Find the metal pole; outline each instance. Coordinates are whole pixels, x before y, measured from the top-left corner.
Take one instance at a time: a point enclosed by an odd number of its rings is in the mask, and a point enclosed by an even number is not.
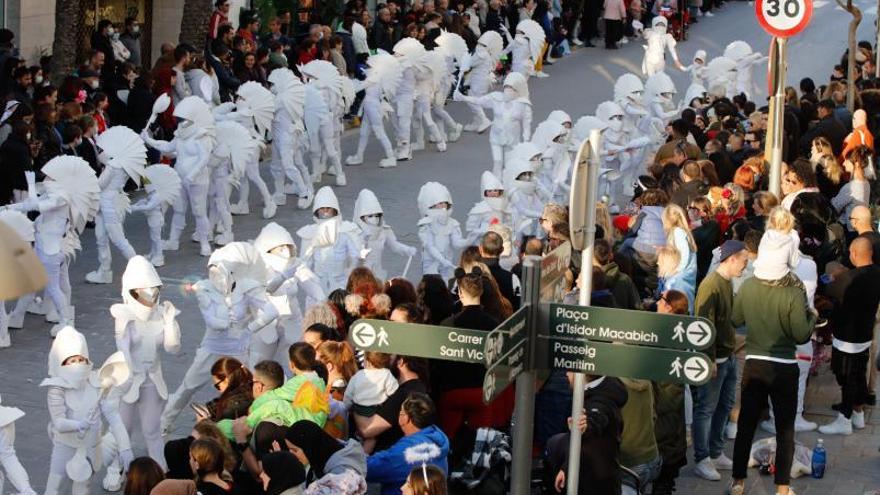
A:
[[[784,119],[787,43],[786,38],[773,38],[771,43],[770,60],[770,76],[772,94],[770,96],[770,116],[768,137],[765,147],[765,158],[769,163],[770,168],[769,175],[769,191],[779,198],[781,197],[781,170],[782,166]]]
[[[598,174],[601,162],[599,153],[601,136],[599,130],[593,130],[590,135],[590,164],[588,170],[588,184],[587,193],[584,199],[586,216],[586,233],[585,246],[581,254],[581,265],[579,295],[578,305],[583,306],[589,306],[591,298],[593,255],[595,235],[596,209],[598,182]],[[568,495],[577,495],[578,491],[581,444],[581,433],[577,426],[583,407],[586,376],[582,373],[575,373],[573,382],[572,425],[569,447],[569,459],[566,482]]]
[[[516,379],[515,388],[516,397],[512,435],[511,494],[516,495],[530,495],[531,491],[532,445],[533,441],[536,382],[534,370],[538,323],[537,319],[540,294],[541,257],[535,256],[527,256],[523,264],[523,304],[529,304],[527,320],[528,355],[525,368]]]

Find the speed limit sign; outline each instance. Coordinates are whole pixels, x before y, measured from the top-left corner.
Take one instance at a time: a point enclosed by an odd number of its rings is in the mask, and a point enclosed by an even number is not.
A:
[[[813,10],[813,0],[756,0],[755,5],[756,15],[760,24],[770,35],[781,38],[791,37],[799,33],[807,26],[811,19]]]

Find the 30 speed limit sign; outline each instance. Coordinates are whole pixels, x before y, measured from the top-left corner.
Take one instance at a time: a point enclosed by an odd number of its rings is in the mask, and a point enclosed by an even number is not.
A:
[[[787,38],[796,35],[808,25],[812,16],[813,6],[812,0],[757,0],[755,3],[756,15],[761,25],[770,35],[781,38]]]

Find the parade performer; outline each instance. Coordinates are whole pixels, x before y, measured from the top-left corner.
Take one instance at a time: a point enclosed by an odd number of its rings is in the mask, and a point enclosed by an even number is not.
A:
[[[489,171],[484,171],[481,176],[481,201],[477,202],[469,212],[465,227],[467,232],[469,244],[474,244],[494,225],[500,225],[512,231],[514,225],[512,216],[509,210],[505,187],[499,178]]]
[[[0,462],[7,477],[19,495],[36,495],[36,491],[31,487],[28,474],[18,458],[14,448],[15,436],[15,422],[26,414],[19,408],[0,405]],[[2,482],[0,482],[0,490],[2,490]]]
[[[383,121],[385,116],[393,110],[389,102],[397,98],[397,93],[403,73],[401,65],[397,58],[387,53],[381,52],[371,56],[367,60],[368,67],[363,87],[365,94],[360,111],[362,117],[357,148],[355,154],[346,158],[346,165],[358,165],[363,163],[363,156],[367,146],[371,130],[382,146],[386,156],[379,163],[379,167],[384,168],[395,167],[397,160],[393,147],[384,127]]]
[[[430,140],[436,144],[438,151],[445,152],[447,148],[445,137],[433,119],[431,108],[437,92],[441,90],[442,82],[447,71],[447,66],[445,57],[441,52],[432,50],[423,54],[413,66],[416,80],[416,94],[412,134],[412,151],[419,151],[425,149],[425,128],[428,132]],[[446,96],[444,93],[442,97],[444,101]]]
[[[99,162],[104,166],[99,178],[101,194],[99,213],[95,220],[95,233],[99,266],[97,270],[88,273],[85,278],[87,282],[97,284],[108,284],[112,282],[112,260],[110,246],[111,241],[128,260],[137,254],[125,236],[123,225],[125,215],[129,208],[129,199],[124,189],[129,178],[139,186],[144,172],[146,157],[146,148],[142,139],[132,130],[124,126],[115,126],[98,135],[95,142],[101,151],[98,156]]]
[[[530,162],[519,158],[512,158],[506,163],[505,172],[505,189],[510,192],[509,196],[510,210],[515,221],[514,231],[515,239],[519,240],[525,237],[537,237],[541,232],[540,221],[544,204],[537,193],[537,180],[535,176],[535,170]]]
[[[32,245],[35,239],[35,230],[33,222],[22,212],[13,210],[0,210],[0,222],[8,226],[26,243]],[[0,301],[0,348],[11,347],[11,341],[9,333],[10,323],[10,315],[7,313],[4,301]],[[15,310],[20,310],[21,314],[16,317],[23,319],[25,310],[34,297],[31,293],[18,300]],[[2,426],[0,426],[0,459],[2,459],[3,447],[2,449],[3,431]],[[2,419],[4,408],[0,407],[0,419]],[[21,323],[20,325],[14,328],[21,328]],[[13,314],[17,313],[14,309]]]
[[[210,109],[200,97],[192,96],[183,99],[174,109],[174,115],[178,120],[178,126],[171,141],[155,140],[150,135],[148,129],[144,130],[141,135],[146,143],[165,155],[176,157],[175,169],[181,177],[181,198],[173,204],[174,210],[169,237],[163,244],[163,250],[178,251],[181,234],[186,225],[186,216],[187,206],[191,207],[196,225],[196,237],[200,245],[200,256],[210,256],[212,251],[210,241],[210,224],[207,214],[207,205],[210,171],[208,167],[215,144],[215,122]]]
[[[261,231],[254,241],[254,246],[262,257],[267,269],[267,298],[275,307],[279,316],[275,322],[258,331],[251,341],[251,353],[260,357],[256,359],[284,362],[288,359],[288,350],[291,344],[301,340],[303,312],[297,296],[302,291],[305,295],[305,306],[309,307],[327,299],[326,295],[317,276],[298,258],[297,247],[291,235],[285,228],[274,222],[269,222]]]
[[[569,193],[567,182],[571,166],[571,159],[568,153],[566,140],[569,133],[562,123],[549,118],[537,126],[532,136],[531,142],[537,146],[541,153],[541,165],[536,171],[537,192],[544,202],[566,203]]]
[[[467,43],[460,35],[443,30],[435,40],[436,47],[431,53],[442,55],[446,68],[441,73],[439,82],[432,103],[432,112],[437,118],[437,124],[447,143],[456,142],[459,138],[464,126],[455,121],[445,109],[446,101],[455,82],[454,75],[463,61],[468,55]]]
[[[336,140],[337,124],[334,120],[337,109],[343,103],[344,82],[333,64],[322,60],[315,60],[299,68],[306,81],[304,117],[309,144],[309,153],[312,170],[311,180],[318,184],[326,171],[336,176],[336,186],[345,186],[347,182],[341,163],[340,155],[341,151]],[[331,168],[327,171],[324,160],[329,160]]]
[[[543,28],[536,21],[529,19],[524,19],[517,24],[513,39],[506,27],[502,24],[501,29],[507,39],[508,44],[502,54],[510,53],[512,58],[511,67],[511,72],[518,72],[527,78],[532,75],[536,75],[535,70],[536,63],[542,58],[546,35]]]
[[[149,261],[156,267],[164,266],[165,262],[161,235],[165,220],[165,212],[170,205],[179,200],[181,193],[181,181],[179,175],[169,166],[162,164],[147,166],[144,172],[146,197],[131,205],[131,212],[143,212],[146,216],[150,234],[151,246]]]
[[[736,62],[727,57],[720,56],[712,59],[708,64],[706,70],[706,86],[709,95],[711,99],[726,98],[731,98],[736,94],[735,91],[738,75]]]
[[[411,140],[412,136],[412,126],[417,89],[416,71],[415,66],[424,55],[425,51],[424,46],[413,38],[403,38],[395,44],[393,49],[394,55],[401,62],[402,74],[401,81],[398,87],[396,98],[397,103],[396,112],[397,119],[395,128],[397,155],[397,160],[410,160],[412,156]]]
[[[661,146],[667,137],[666,128],[669,123],[680,114],[680,109],[673,100],[677,91],[671,78],[664,72],[659,72],[650,76],[644,84],[644,99],[648,112],[648,118],[642,120],[641,131],[652,136],[656,147]]]
[[[693,63],[684,69],[690,74],[691,80],[691,84],[697,84],[705,86],[706,82],[706,73],[707,51],[700,49],[702,50],[697,50],[693,58]]]
[[[341,220],[338,200],[331,187],[325,186],[317,191],[312,207],[314,223],[304,226],[296,232],[301,239],[301,246],[304,252],[303,261],[318,277],[327,295],[337,288],[346,288],[349,271],[357,265],[361,255],[356,241],[357,229],[355,224]]]
[[[263,146],[272,128],[275,106],[275,99],[273,94],[257,82],[249,81],[239,86],[236,92],[236,103],[228,102],[214,108],[213,113],[215,119],[218,123],[222,121],[234,121],[244,126],[253,137]],[[259,163],[259,153],[255,159],[247,163],[246,172],[248,180],[242,180],[239,186],[239,199],[237,203],[231,206],[231,213],[238,215],[249,215],[249,199],[250,181],[258,188],[263,199],[263,207],[262,216],[267,219],[274,217],[277,207],[272,196],[260,174]]]
[[[451,279],[457,265],[454,261],[455,251],[469,245],[468,240],[463,237],[459,222],[451,217],[453,204],[451,196],[447,188],[442,184],[435,182],[428,182],[420,188],[417,200],[422,218],[418,221],[419,237],[422,243],[422,254],[423,274],[439,274],[446,279]]]
[[[74,309],[71,302],[71,289],[68,272],[70,259],[80,247],[79,235],[85,227],[87,222],[95,218],[99,207],[101,190],[95,173],[85,160],[71,156],[59,156],[49,161],[40,171],[45,177],[42,183],[43,192],[37,193],[35,172],[25,172],[29,195],[23,202],[10,205],[9,208],[23,212],[36,211],[40,213],[35,222],[35,251],[46,269],[48,280],[45,292],[59,316],[59,322],[49,331],[54,337],[60,329],[74,323]]]
[[[664,52],[668,51],[678,69],[685,70],[685,67],[680,63],[676,48],[677,43],[673,35],[667,32],[668,26],[668,22],[666,18],[662,16],[656,16],[651,20],[652,27],[648,29],[644,29],[640,22],[634,20],[633,25],[637,31],[642,29],[642,34],[647,43],[644,47],[645,51],[642,63],[642,71],[645,76],[650,76],[654,74],[665,70],[666,62]]]
[[[233,242],[214,251],[208,260],[208,277],[187,288],[197,296],[199,307],[206,325],[206,332],[180,385],[170,397],[162,414],[161,428],[164,435],[168,433],[177,417],[198,390],[210,381],[210,368],[217,359],[224,356],[233,357],[252,366],[257,363],[247,360],[252,334],[273,323],[278,315],[274,305],[266,299],[266,268],[261,256],[251,244],[243,242]]]
[[[474,97],[480,97],[488,94],[495,81],[495,70],[503,52],[503,41],[500,35],[495,31],[487,31],[480,36],[473,54],[462,61],[460,71],[466,74],[466,82],[469,87],[467,95]],[[492,123],[486,116],[481,105],[474,103],[467,103],[473,114],[473,120],[464,126],[464,130],[474,132],[483,133]]]
[[[102,468],[102,461],[115,445],[123,466],[127,468],[133,457],[128,435],[117,408],[119,400],[110,392],[128,378],[129,371],[123,356],[118,352],[110,356],[99,371],[93,371],[87,343],[84,336],[72,327],[68,326],[60,330],[52,344],[48,359],[48,376],[40,385],[47,388],[47,400],[50,419],[49,432],[53,445],[45,494],[50,495],[70,494],[83,495],[90,493],[90,479],[94,471]],[[105,420],[114,441],[102,437]]]
[[[638,151],[647,146],[652,140],[647,136],[631,135],[624,131],[625,112],[616,102],[606,101],[599,104],[596,110],[596,117],[601,123],[603,130],[601,142],[601,154],[604,161],[602,168],[611,171],[603,176],[600,187],[600,193],[606,194],[615,202],[624,200],[627,195],[626,188],[626,180],[637,177],[641,168],[639,163],[634,161],[635,156],[639,155]],[[611,187],[612,177],[616,177],[621,189]],[[615,175],[609,174],[616,171]]]
[[[406,267],[408,267],[412,258],[417,252],[416,248],[403,244],[398,241],[392,228],[385,222],[383,209],[378,199],[370,189],[361,189],[355,202],[353,219],[355,224],[359,227],[359,234],[360,244],[367,253],[364,259],[364,265],[369,268],[378,279],[387,280],[387,273],[382,264],[383,254],[386,248],[399,255],[409,257]]]
[[[526,77],[517,72],[511,72],[504,80],[503,91],[490,93],[479,97],[464,95],[457,90],[454,94],[454,100],[477,104],[485,108],[491,108],[493,112],[493,120],[490,135],[490,143],[493,161],[493,174],[501,176],[506,154],[510,152],[514,145],[522,141],[529,141],[531,136],[532,105],[529,99],[528,83]]]
[[[168,391],[163,375],[159,350],[163,348],[168,354],[177,354],[181,349],[180,329],[176,319],[179,312],[169,300],[160,302],[159,297],[163,283],[152,264],[143,256],[135,256],[129,260],[122,278],[122,303],[112,305],[109,310],[115,321],[115,337],[117,350],[121,352],[130,371],[129,380],[120,386],[122,396],[119,405],[119,414],[130,437],[136,414],[146,444],[148,455],[165,469],[164,446],[160,425],[161,415],[168,397]],[[117,491],[121,488],[123,480],[121,467],[115,459],[108,468],[102,486],[108,491]]]
[[[628,73],[620,76],[615,83],[614,90],[614,102],[624,111],[621,131],[626,137],[624,141],[632,140],[644,134],[639,130],[645,127],[644,121],[649,118],[649,113],[644,104],[644,86],[640,78],[636,74]],[[646,145],[634,150],[628,160],[621,161],[620,166],[622,192],[623,196],[632,196],[632,185],[636,178],[647,153]],[[596,116],[603,120],[601,116]]]
[[[766,62],[767,57],[758,52],[754,52],[751,46],[747,42],[740,40],[736,40],[727,45],[724,51],[723,56],[732,60],[736,65],[735,84],[733,90],[733,94],[745,94],[748,99],[757,92],[753,79],[754,66]]]
[[[237,122],[229,120],[217,122],[216,133],[217,142],[214,148],[209,166],[211,173],[210,195],[213,215],[211,219],[211,230],[219,232],[213,239],[215,244],[222,246],[234,241],[232,207],[229,201],[231,185],[238,185],[240,193],[249,180],[246,176],[248,168],[259,162],[262,143],[248,132],[246,128]]]
[[[303,160],[304,121],[305,87],[292,71],[286,68],[272,70],[268,78],[272,91],[275,96],[275,111],[272,126],[272,160],[270,169],[274,180],[275,189],[274,198],[276,205],[285,205],[288,191],[285,181],[285,177],[293,183],[292,192],[299,197],[297,206],[302,209],[308,208],[314,195],[311,178]]]

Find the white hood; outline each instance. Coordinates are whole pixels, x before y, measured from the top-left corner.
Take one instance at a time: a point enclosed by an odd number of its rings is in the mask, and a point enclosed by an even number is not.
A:
[[[59,331],[52,343],[48,357],[48,376],[55,378],[61,378],[64,374],[62,371],[62,363],[70,357],[80,355],[90,359],[88,345],[84,336],[74,328],[70,326],[66,326]]]
[[[8,226],[24,241],[30,243],[35,242],[35,230],[33,222],[23,213],[16,210],[0,210],[0,221]]]
[[[422,216],[427,215],[428,211],[432,206],[443,202],[447,202],[451,205],[453,204],[450,192],[444,185],[437,182],[428,182],[420,188],[417,201],[419,209]]]
[[[612,101],[606,101],[601,103],[600,103],[596,110],[596,117],[603,122],[606,127],[614,131],[620,131],[622,126],[622,120],[618,119],[612,119],[612,117],[624,117],[624,110],[616,103]]]
[[[144,289],[157,288],[163,285],[161,280],[152,263],[142,256],[138,255],[129,259],[125,270],[122,276],[122,289],[121,294],[124,302],[134,313],[139,320],[143,321],[148,319],[155,306],[148,306],[143,304],[134,297],[131,292],[138,289]]]
[[[319,208],[334,208],[337,212],[337,216],[341,213],[338,200],[332,189],[328,186],[322,186],[316,193],[312,208],[313,217],[317,212]]]
[[[506,190],[515,190],[521,188],[525,185],[523,181],[517,180],[517,177],[523,173],[528,172],[533,172],[532,184],[535,180],[534,176],[535,170],[532,164],[526,160],[517,158],[513,158],[506,161],[504,171],[504,181],[506,186]]]
[[[517,94],[518,98],[528,99],[529,97],[528,81],[523,74],[516,72],[511,72],[505,77],[503,85],[504,87],[513,89]]]
[[[361,218],[362,216],[377,214],[384,214],[383,208],[375,194],[370,189],[362,189],[359,193],[354,206],[354,222],[359,226],[363,228],[365,225]]]
[[[500,34],[495,31],[487,31],[482,34],[478,40],[478,45],[484,46],[492,57],[497,60],[500,56],[503,49],[503,40]]]
[[[291,234],[287,229],[275,222],[271,222],[264,226],[257,237],[253,242],[256,249],[261,253],[267,253],[274,248],[285,245],[293,246],[294,251],[293,255],[296,256],[296,244]]]
[[[591,116],[587,115],[580,118],[575,124],[572,130],[572,144],[577,147],[579,147],[582,141],[588,138],[592,130],[597,129],[601,131],[607,128],[607,123],[596,116]]]
[[[557,138],[565,135],[566,131],[562,124],[548,119],[538,125],[532,135],[531,141],[541,152],[544,157],[550,157],[555,153],[556,149],[554,146]]]
[[[668,74],[664,72],[657,72],[648,78],[644,86],[646,96],[650,102],[655,103],[672,104],[672,99],[677,93],[674,83]],[[670,96],[663,96],[665,95],[672,95]]]
[[[693,63],[697,63],[697,60],[701,60],[704,66],[706,64],[707,60],[707,53],[705,50],[699,49],[701,50],[697,50],[693,58]]]
[[[481,176],[481,186],[482,200],[494,210],[497,211],[502,211],[506,209],[507,205],[507,197],[504,192],[501,197],[486,197],[485,192],[492,190],[506,190],[501,180],[490,171],[484,171]]]
[[[417,40],[413,38],[403,38],[394,45],[393,50],[394,55],[399,56],[403,65],[406,67],[412,66],[414,64],[423,56],[426,51],[423,45]]]
[[[636,75],[632,73],[628,73],[620,76],[615,83],[614,88],[614,100],[618,102],[627,99],[637,104],[641,104],[644,91],[644,85],[641,79]]]
[[[735,62],[740,62],[752,54],[753,50],[749,43],[741,40],[737,40],[728,44],[725,48],[723,56],[729,58]]]

